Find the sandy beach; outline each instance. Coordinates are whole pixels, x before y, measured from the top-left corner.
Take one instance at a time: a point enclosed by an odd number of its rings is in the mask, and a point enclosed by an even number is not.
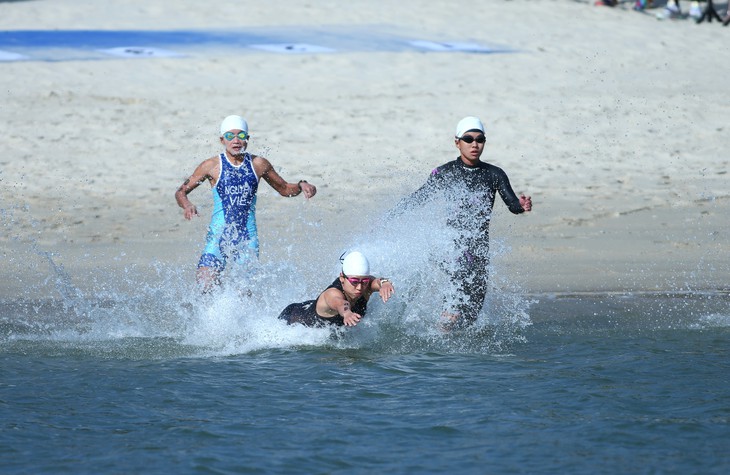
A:
[[[530,293],[562,292],[728,290],[730,279],[730,195],[727,178],[730,105],[727,95],[730,64],[723,53],[730,30],[714,22],[656,20],[655,11],[633,12],[628,3],[613,9],[576,1],[500,0],[458,5],[444,0],[269,2],[140,1],[36,0],[0,3],[0,30],[229,30],[336,27],[392,32],[409,38],[501,46],[511,51],[498,53],[350,50],[327,53],[280,54],[231,46],[188,47],[180,57],[0,61],[0,129],[0,250],[3,297],[14,297],[49,283],[49,256],[80,287],[90,278],[158,262],[179,270],[181,279],[193,279],[211,207],[210,192],[199,188],[190,197],[201,208],[201,219],[185,222],[172,194],[200,161],[221,151],[216,130],[223,116],[239,113],[247,118],[252,132],[251,151],[266,156],[289,182],[305,178],[320,188],[314,200],[280,199],[266,184],[260,187],[258,213],[262,260],[297,258],[313,267],[323,265],[359,232],[359,224],[375,218],[425,181],[431,169],[456,157],[452,139],[455,125],[464,115],[480,116],[489,130],[485,160],[506,170],[516,192],[533,196],[534,212],[513,217],[499,201],[492,226],[492,239],[508,250],[496,256],[494,265]]]

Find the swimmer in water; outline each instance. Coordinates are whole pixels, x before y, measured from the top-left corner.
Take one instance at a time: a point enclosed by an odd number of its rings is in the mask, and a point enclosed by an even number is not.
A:
[[[394,292],[393,284],[386,278],[374,278],[370,273],[370,267],[367,258],[361,253],[356,250],[346,255],[342,263],[342,270],[338,278],[315,299],[299,303],[292,303],[284,309],[278,318],[284,320],[289,324],[299,323],[309,327],[322,327],[326,325],[347,326],[356,326],[366,314],[368,300],[374,292],[379,292],[383,302],[387,302]]]

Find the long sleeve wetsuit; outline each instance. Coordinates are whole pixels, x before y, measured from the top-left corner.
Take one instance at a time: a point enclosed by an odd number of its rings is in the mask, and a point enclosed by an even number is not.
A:
[[[464,323],[470,323],[476,319],[483,304],[487,289],[489,254],[489,226],[495,198],[498,193],[511,212],[517,215],[524,212],[519,199],[515,194],[505,172],[498,167],[480,161],[477,166],[468,166],[458,158],[433,170],[426,183],[398,205],[406,208],[421,205],[438,194],[445,195],[451,205],[447,224],[458,231],[458,237],[455,243],[459,251],[458,263],[444,263],[458,290],[456,296],[456,310],[464,319]]]

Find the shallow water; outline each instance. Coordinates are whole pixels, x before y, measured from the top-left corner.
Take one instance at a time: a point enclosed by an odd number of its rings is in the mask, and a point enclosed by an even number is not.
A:
[[[157,308],[140,302],[86,300],[84,309],[61,300],[1,302],[0,469],[3,473],[374,473],[726,473],[730,466],[730,303],[726,294],[689,294],[625,294],[508,296],[527,315],[492,317],[470,333],[447,334],[405,318],[399,306],[375,305],[365,324],[336,335],[324,330],[280,326],[274,315],[252,317],[240,308],[241,295],[217,309],[234,308],[214,323],[207,309],[186,305]]]
[[[362,324],[337,332],[286,325],[275,317],[289,303],[314,297],[340,269],[335,258],[329,272],[303,263],[304,272],[290,259],[270,262],[226,276],[231,284],[205,297],[173,267],[159,263],[143,272],[131,265],[122,272],[106,272],[100,259],[99,274],[91,278],[71,274],[55,263],[55,255],[32,245],[26,255],[13,252],[11,265],[26,266],[38,255],[44,263],[32,267],[44,285],[24,285],[25,294],[0,301],[0,473],[640,473],[726,473],[730,468],[730,299],[728,292],[561,294],[528,295],[498,267],[490,269],[490,291],[478,323],[467,331],[446,333],[441,328],[440,313],[451,292],[447,275],[433,263],[452,254],[450,230],[434,227],[435,211],[425,210],[373,231],[351,246],[367,254],[376,273],[393,278],[397,294],[385,305],[374,295]]]

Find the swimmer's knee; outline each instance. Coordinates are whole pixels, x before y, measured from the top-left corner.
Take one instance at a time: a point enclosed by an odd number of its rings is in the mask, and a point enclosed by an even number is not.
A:
[[[211,267],[207,267],[199,267],[196,273],[196,281],[198,285],[201,289],[203,293],[207,293],[211,291],[215,286],[219,286],[221,283],[219,272],[215,269]]]

